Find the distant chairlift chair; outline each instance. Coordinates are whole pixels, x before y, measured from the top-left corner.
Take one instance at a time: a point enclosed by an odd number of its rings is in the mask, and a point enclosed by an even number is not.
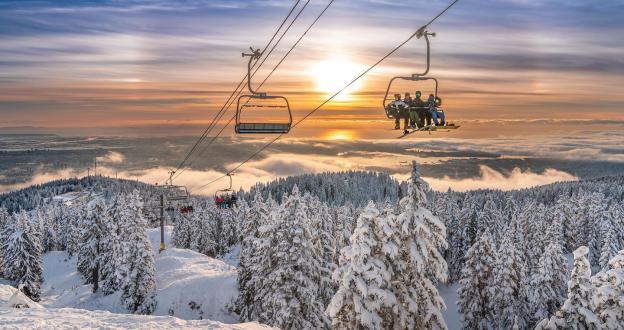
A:
[[[236,196],[232,188],[232,179],[231,174],[225,174],[229,179],[229,187],[225,189],[217,190],[214,196],[215,205],[219,208],[223,208],[224,209],[229,208],[236,205],[237,201]]]

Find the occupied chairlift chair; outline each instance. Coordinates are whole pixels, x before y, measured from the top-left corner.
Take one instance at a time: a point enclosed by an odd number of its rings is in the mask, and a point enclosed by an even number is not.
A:
[[[164,196],[165,200],[170,202],[174,202],[184,205],[180,208],[180,212],[185,214],[193,212],[194,208],[189,202],[189,198],[190,196],[186,187],[184,186],[173,185],[173,176],[176,172],[170,172],[170,177],[169,182],[161,186]]]
[[[250,47],[251,53],[242,53],[242,57],[249,57],[248,65],[247,84],[248,89],[251,94],[247,95],[241,95],[237,101],[237,107],[235,129],[236,133],[241,134],[284,134],[290,131],[292,124],[292,112],[288,100],[282,96],[271,96],[263,92],[258,92],[253,89],[251,85],[251,72],[252,62],[259,60],[262,55],[259,49],[255,50]],[[287,112],[288,117],[278,122],[247,121],[242,118],[244,113],[257,111],[261,110],[278,110],[282,112]]]
[[[225,189],[221,189],[216,191],[214,197],[215,204],[220,208],[229,208],[236,205],[236,197],[232,188],[232,179],[231,174],[228,173],[226,176],[229,178],[229,186]],[[225,202],[229,197],[229,203]]]
[[[430,43],[429,36],[435,37],[436,33],[429,33],[425,28],[427,27],[423,27],[418,30],[416,34],[417,38],[425,37],[424,38],[426,42],[427,50],[426,70],[422,73],[417,74],[413,74],[410,76],[397,76],[392,78],[389,83],[383,100],[382,105],[386,114],[387,118],[391,119],[395,119],[396,112],[390,105],[395,98],[389,97],[392,85],[397,79],[417,82],[431,80],[435,83],[434,95],[437,101],[438,99],[438,80],[433,77],[425,77],[429,73],[430,67]],[[444,112],[442,108],[438,107],[438,111]]]

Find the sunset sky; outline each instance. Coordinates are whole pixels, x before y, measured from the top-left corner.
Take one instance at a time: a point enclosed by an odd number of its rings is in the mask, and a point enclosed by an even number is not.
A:
[[[246,62],[239,54],[250,46],[262,48],[294,2],[272,0],[256,1],[195,0],[181,1],[136,0],[131,1],[0,1],[0,127],[30,126],[59,128],[112,127],[188,127],[184,134],[198,134],[246,72]],[[449,115],[455,120],[592,119],[624,120],[624,56],[624,1],[538,0],[464,0],[429,28],[438,34],[433,40],[432,75],[440,79],[440,91]],[[336,1],[262,90],[288,96],[294,110],[295,120],[411,34],[416,29],[447,5],[449,1],[392,1],[378,0]],[[328,132],[369,122],[387,126],[380,104],[389,77],[423,71],[425,42],[415,39],[337,100],[319,112],[302,129]],[[311,0],[301,17],[257,76],[263,78],[327,2],[323,0]],[[405,91],[414,92],[416,85],[405,85]]]

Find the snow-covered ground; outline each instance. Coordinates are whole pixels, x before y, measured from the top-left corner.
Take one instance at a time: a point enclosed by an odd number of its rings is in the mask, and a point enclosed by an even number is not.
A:
[[[269,329],[256,323],[248,323],[232,325],[208,320],[194,321],[189,321],[167,316],[148,316],[124,314],[118,314],[102,311],[90,311],[79,309],[66,308],[58,309],[9,309],[0,307],[0,328],[5,329],[127,329],[252,329]]]
[[[459,288],[459,282],[449,286],[442,285],[438,287],[440,294],[444,300],[447,307],[447,309],[442,313],[446,324],[449,329],[461,329],[462,327],[460,316],[457,310],[457,291]]]
[[[157,275],[156,293],[158,302],[154,315],[167,316],[172,315],[176,318],[153,318],[142,316],[120,315],[110,313],[126,314],[127,310],[120,304],[119,293],[105,296],[100,293],[92,294],[90,285],[83,285],[79,275],[76,270],[76,258],[70,258],[66,252],[51,252],[44,255],[44,268],[41,305],[46,308],[40,311],[28,310],[11,310],[7,309],[0,311],[0,328],[10,327],[23,328],[54,327],[90,328],[107,327],[116,328],[122,324],[126,327],[159,328],[224,328],[223,324],[214,321],[226,323],[236,323],[237,319],[227,311],[227,304],[237,295],[236,280],[236,267],[193,251],[173,248],[170,239],[172,227],[165,227],[167,250],[159,254],[160,234],[159,229],[149,229],[148,233],[155,253],[155,264]],[[0,306],[4,306],[16,289],[0,282]],[[185,322],[179,319],[191,320],[209,319],[203,323]],[[232,251],[229,262],[236,264],[236,251]],[[26,323],[14,323],[23,318],[30,320]],[[38,320],[47,320],[53,323],[38,323]]]

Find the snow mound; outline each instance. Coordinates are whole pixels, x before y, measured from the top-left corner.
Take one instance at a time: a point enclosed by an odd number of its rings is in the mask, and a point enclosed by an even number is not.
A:
[[[23,286],[20,286],[20,289],[15,291],[7,303],[5,307],[10,308],[43,308],[39,304],[33,301],[21,292]]]
[[[2,279],[0,279],[0,306],[5,306],[11,298],[15,293],[18,290],[10,284],[10,281]]]
[[[116,314],[100,311],[91,311],[67,308],[59,309],[14,309],[0,308],[0,328],[5,329],[118,329],[157,329],[161,330],[168,329],[271,329],[256,323],[249,323],[230,325],[208,320],[194,321],[186,321],[178,318],[165,316],[150,316],[123,314]]]
[[[157,279],[156,297],[158,304],[154,315],[172,315],[184,319],[209,319],[229,323],[238,323],[236,317],[228,312],[226,305],[237,296],[237,269],[221,261],[190,250],[174,248],[170,241],[172,227],[168,226],[165,229],[165,242],[168,249],[158,254],[160,242],[160,228],[148,229],[148,234],[154,250]]]
[[[159,228],[147,230],[154,251],[157,282],[156,287],[156,299],[158,303],[153,315],[172,316],[188,320],[208,319],[226,323],[238,323],[238,319],[227,310],[227,304],[237,296],[237,269],[221,261],[190,250],[173,248],[170,241],[171,227],[165,227],[166,250],[159,254],[160,232]],[[128,313],[127,309],[121,304],[119,292],[106,296],[100,293],[91,293],[91,285],[84,285],[76,269],[76,259],[68,256],[66,252],[55,251],[44,254],[44,281],[42,285],[42,298],[41,305],[48,308],[75,308],[107,311],[115,313]],[[3,294],[3,286],[0,286],[0,303],[9,299],[13,291]]]

